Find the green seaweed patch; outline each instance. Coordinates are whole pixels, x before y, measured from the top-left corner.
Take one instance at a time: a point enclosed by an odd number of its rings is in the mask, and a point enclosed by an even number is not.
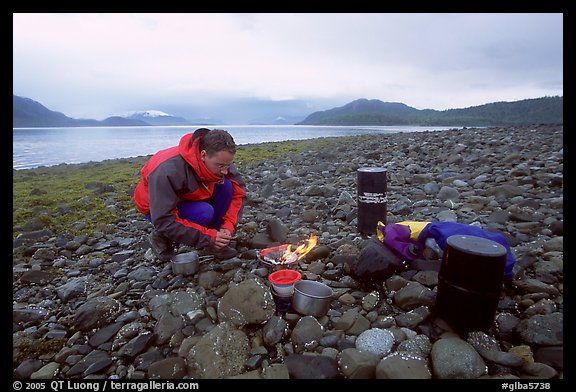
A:
[[[297,154],[312,148],[315,149],[321,147],[329,147],[335,145],[340,138],[324,138],[300,140],[294,140],[279,142],[269,142],[254,144],[241,145],[237,147],[237,151],[235,157],[235,165],[241,170],[245,164],[277,159],[294,154]]]
[[[63,268],[57,267],[50,267],[52,268],[48,268],[47,272],[48,272],[54,275],[59,276],[63,276],[65,273]]]
[[[63,339],[33,339],[27,336],[18,336],[13,339],[13,350],[16,362],[21,362],[28,359],[51,358],[60,351],[67,341]]]
[[[41,223],[54,232],[67,231],[73,234],[90,234],[98,225],[114,223],[123,218],[107,206],[111,199],[120,210],[128,210],[133,207],[131,189],[139,180],[139,170],[147,159],[143,157],[139,159],[130,159],[112,160],[95,163],[68,165],[62,165],[17,171],[13,171],[13,216],[14,236],[22,231],[15,228],[25,225],[31,219],[41,217]],[[75,229],[76,222],[83,222],[82,229]],[[101,184],[96,189],[91,184]]]
[[[90,262],[95,259],[110,260],[112,257],[112,255],[109,255],[103,252],[93,252],[88,255],[85,255],[80,257],[79,262],[83,264],[84,265],[89,266]]]

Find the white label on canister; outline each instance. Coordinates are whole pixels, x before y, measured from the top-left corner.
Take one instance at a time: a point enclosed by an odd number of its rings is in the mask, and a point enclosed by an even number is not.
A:
[[[366,192],[363,194],[358,196],[358,201],[362,203],[371,204],[380,204],[385,203],[387,202],[387,198],[385,194],[383,193],[378,193]]]

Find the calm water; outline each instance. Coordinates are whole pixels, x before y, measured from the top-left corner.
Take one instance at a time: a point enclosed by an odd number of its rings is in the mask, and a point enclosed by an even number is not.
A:
[[[42,166],[51,166],[63,163],[71,164],[148,155],[162,149],[177,145],[181,136],[202,126],[148,126],[144,127],[78,127],[56,128],[13,128],[13,169],[27,169]],[[351,127],[331,126],[298,126],[294,125],[278,126],[250,126],[239,125],[235,126],[209,126],[210,129],[217,128],[225,129],[231,134],[237,145],[257,143],[358,135],[363,134],[373,134],[455,129],[455,127],[382,126]]]

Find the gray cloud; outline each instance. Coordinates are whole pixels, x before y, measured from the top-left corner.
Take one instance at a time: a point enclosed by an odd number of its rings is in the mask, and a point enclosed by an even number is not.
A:
[[[101,118],[127,110],[158,108],[162,105],[198,105],[243,97],[274,100],[297,99],[308,101],[312,107],[320,102],[339,102],[343,104],[357,98],[370,98],[404,103],[419,108],[445,109],[471,106],[496,101],[510,101],[549,95],[563,95],[563,15],[559,13],[446,14],[162,14],[13,14],[13,93],[37,100],[49,107],[74,117]]]

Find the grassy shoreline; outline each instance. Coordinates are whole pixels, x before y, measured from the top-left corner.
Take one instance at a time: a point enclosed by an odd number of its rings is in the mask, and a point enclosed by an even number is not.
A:
[[[132,192],[140,178],[139,171],[151,155],[126,158],[110,159],[104,161],[73,164],[62,164],[29,169],[13,170],[13,237],[23,232],[25,227],[47,228],[56,233],[64,231],[73,235],[90,234],[101,225],[114,224],[125,217],[127,212],[134,208]],[[329,147],[349,137],[328,137],[322,138],[238,145],[235,163],[241,172],[244,165],[279,158],[286,155],[300,152],[312,148]],[[365,135],[350,136],[354,139]]]

